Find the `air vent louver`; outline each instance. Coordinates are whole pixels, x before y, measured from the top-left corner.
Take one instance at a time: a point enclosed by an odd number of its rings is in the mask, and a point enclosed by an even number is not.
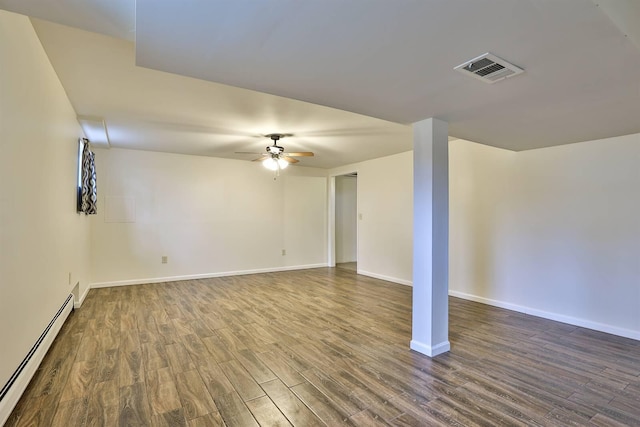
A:
[[[456,70],[463,73],[478,79],[487,83],[494,83],[503,79],[515,76],[524,72],[524,70],[497,57],[489,53],[486,53],[453,68]]]

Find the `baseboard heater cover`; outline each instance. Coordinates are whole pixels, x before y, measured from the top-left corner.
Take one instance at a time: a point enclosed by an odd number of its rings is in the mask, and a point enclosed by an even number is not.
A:
[[[73,296],[71,293],[65,301],[18,367],[0,391],[0,426],[6,421],[45,355],[67,316],[73,308]],[[51,332],[55,325],[56,330]],[[41,345],[46,341],[45,347]]]

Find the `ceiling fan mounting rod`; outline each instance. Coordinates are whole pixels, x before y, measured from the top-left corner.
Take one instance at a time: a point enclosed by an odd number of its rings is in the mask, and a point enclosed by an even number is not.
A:
[[[275,134],[271,134],[265,135],[274,141],[274,144],[280,139],[285,136],[283,134],[273,133]]]

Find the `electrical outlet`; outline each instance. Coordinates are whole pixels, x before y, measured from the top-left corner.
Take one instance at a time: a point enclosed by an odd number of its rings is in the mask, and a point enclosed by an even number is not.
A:
[[[168,256],[162,256],[161,260],[162,264],[167,264],[168,262]]]
[[[282,256],[285,256],[286,254],[286,250],[284,249],[282,249]]]

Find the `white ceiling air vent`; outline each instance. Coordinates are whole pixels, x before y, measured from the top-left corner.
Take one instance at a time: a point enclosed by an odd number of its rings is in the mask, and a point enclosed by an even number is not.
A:
[[[453,68],[455,70],[478,79],[487,83],[493,84],[498,81],[523,73],[524,70],[497,57],[489,53],[486,53]]]

